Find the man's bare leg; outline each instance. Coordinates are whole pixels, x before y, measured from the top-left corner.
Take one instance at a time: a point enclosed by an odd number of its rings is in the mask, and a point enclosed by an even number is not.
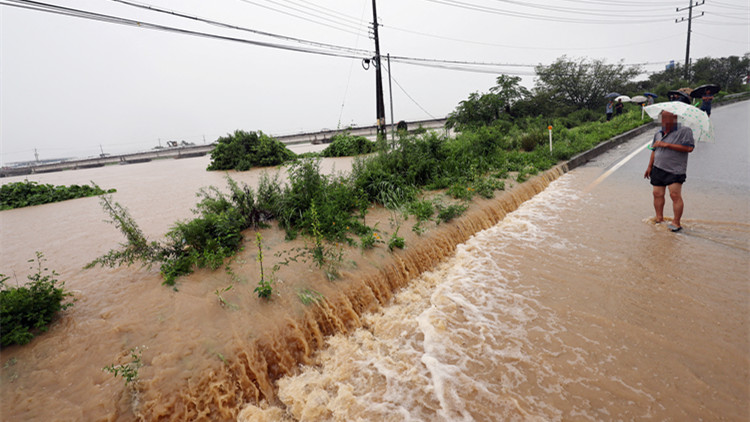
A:
[[[656,217],[655,222],[660,223],[664,221],[663,211],[665,204],[665,198],[666,186],[653,186],[654,208],[656,213]]]
[[[672,223],[675,227],[681,227],[681,222],[680,222],[682,214],[683,214],[684,204],[681,193],[682,183],[674,183],[669,186],[670,197],[673,203],[673,207],[674,217]]]

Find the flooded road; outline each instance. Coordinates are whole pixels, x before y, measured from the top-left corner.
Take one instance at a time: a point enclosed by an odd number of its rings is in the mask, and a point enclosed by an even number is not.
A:
[[[651,188],[643,176],[650,151],[643,149],[600,183],[592,184],[607,170],[650,141],[650,134],[641,136],[561,177],[494,227],[479,233],[458,248],[456,256],[412,282],[381,312],[366,316],[362,330],[331,338],[326,349],[299,375],[278,381],[281,405],[262,409],[248,405],[239,420],[431,421],[666,420],[717,420],[746,421],[750,416],[750,139],[747,118],[750,104],[746,102],[718,108],[712,116],[716,129],[716,144],[699,144],[690,157],[683,193],[686,205],[682,233],[675,234],[649,221],[653,216]],[[671,203],[668,199],[666,215],[671,216]]]

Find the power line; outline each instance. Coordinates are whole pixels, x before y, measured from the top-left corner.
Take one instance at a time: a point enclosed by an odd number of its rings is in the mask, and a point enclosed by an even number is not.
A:
[[[406,91],[398,82],[397,80],[390,75],[390,69],[388,69],[389,75],[390,77],[407,97],[425,113],[433,119],[437,118],[430,113],[423,107],[412,97]]]
[[[566,51],[583,50],[610,50],[614,48],[628,47],[638,45],[660,43],[664,40],[680,36],[682,34],[676,34],[661,38],[657,40],[652,39],[645,41],[623,44],[595,47],[546,47],[524,46],[506,44],[502,44],[471,40],[448,37],[440,35],[421,32],[387,25],[383,25],[384,28],[409,33],[426,37],[477,45],[526,50],[542,50],[553,51],[562,50]]]
[[[578,15],[603,16],[612,16],[613,14],[611,7],[618,5],[609,5],[608,10],[599,12],[593,11],[590,7],[584,8],[575,8],[556,6],[542,5],[524,1],[512,0],[493,0],[497,2],[507,3],[529,8],[553,11],[557,12],[570,13]],[[639,14],[637,16],[629,15],[623,15],[623,11],[617,11],[616,13],[618,17],[633,17],[642,18],[645,13],[652,17],[652,10],[664,10],[663,6],[655,5],[650,5],[650,9],[643,9],[635,10],[634,12]],[[632,4],[623,5],[623,7],[631,8]],[[664,15],[662,16],[666,17],[669,15]]]
[[[338,11],[304,1],[301,2],[304,4],[301,4],[291,0],[281,0],[295,5],[312,11],[313,12],[318,13],[340,19],[343,19],[350,22],[350,23],[359,28],[363,25],[361,19],[347,15]]]
[[[535,20],[568,23],[591,24],[633,24],[632,17],[628,21],[618,20],[561,18],[551,16],[511,11],[473,4],[460,1],[450,0],[424,0],[430,2],[470,10],[493,14],[530,19]],[[667,19],[647,19],[644,17],[638,17],[638,23],[650,23],[665,22]]]
[[[307,21],[313,23],[324,26],[341,31],[356,35],[360,35],[360,32],[354,32],[359,30],[359,28],[352,28],[355,30],[346,29],[343,28],[317,21],[301,16],[296,15],[292,13],[277,9],[272,7],[257,3],[253,1],[249,0],[240,0],[240,1],[280,13],[286,15],[290,16]]]
[[[729,40],[720,38],[705,34],[695,31],[693,31],[693,33],[704,37],[714,39],[720,41],[734,43],[741,44],[747,46],[749,42],[745,41]]]
[[[235,42],[276,49],[313,54],[335,57],[362,59],[361,55],[349,54],[337,51],[328,51],[250,40],[242,38],[232,37],[184,29],[163,25],[156,24],[108,15],[102,14],[50,4],[28,0],[6,0],[1,5],[9,6],[38,11],[111,23],[115,23],[127,26],[170,32],[199,37],[216,39]],[[7,3],[7,1],[15,2],[13,3]]]
[[[348,51],[357,54],[370,55],[370,51],[311,41],[303,39],[277,34],[229,24],[217,21],[189,15],[180,12],[169,10],[125,0],[110,0],[110,1],[155,12],[166,14],[182,18],[189,19],[217,26],[256,34],[314,46]]]

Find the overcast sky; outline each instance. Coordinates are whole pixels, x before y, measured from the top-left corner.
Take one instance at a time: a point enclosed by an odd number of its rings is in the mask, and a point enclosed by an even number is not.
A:
[[[0,160],[4,163],[34,159],[35,149],[41,159],[148,150],[169,140],[208,143],[237,129],[280,135],[330,128],[375,124],[375,71],[363,69],[362,58],[374,55],[374,43],[368,36],[368,26],[372,20],[372,0],[139,0],[134,3],[284,37],[272,37],[147,10],[112,0],[41,0],[42,2],[142,22],[141,26],[124,25],[13,7],[26,1],[0,0]],[[557,57],[603,59],[608,63],[645,64],[645,71],[660,71],[669,60],[684,62],[688,22],[675,23],[675,19],[686,18],[688,1],[529,0],[379,0],[377,4],[381,53],[401,57],[500,64],[507,66],[472,66],[491,73],[461,71],[449,68],[466,65],[431,61],[418,65],[392,60],[393,106],[396,122],[444,117],[472,92],[487,92],[499,73],[518,74],[530,89],[534,84],[533,65],[552,63]],[[693,20],[691,58],[740,56],[750,51],[750,7],[747,0],[707,0],[693,11],[704,16]],[[146,23],[268,44],[325,52],[323,55],[151,29]],[[384,72],[386,115],[390,124],[388,73]]]

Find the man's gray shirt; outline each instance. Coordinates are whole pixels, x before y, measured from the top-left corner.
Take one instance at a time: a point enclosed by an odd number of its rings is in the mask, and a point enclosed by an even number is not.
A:
[[[681,175],[686,173],[688,158],[688,153],[681,152],[666,148],[655,148],[654,166],[671,173]],[[690,147],[694,147],[694,140],[692,130],[688,127],[683,126],[671,132],[665,137],[662,138],[662,132],[660,131],[655,134],[654,141],[660,140],[671,144],[684,145]]]

